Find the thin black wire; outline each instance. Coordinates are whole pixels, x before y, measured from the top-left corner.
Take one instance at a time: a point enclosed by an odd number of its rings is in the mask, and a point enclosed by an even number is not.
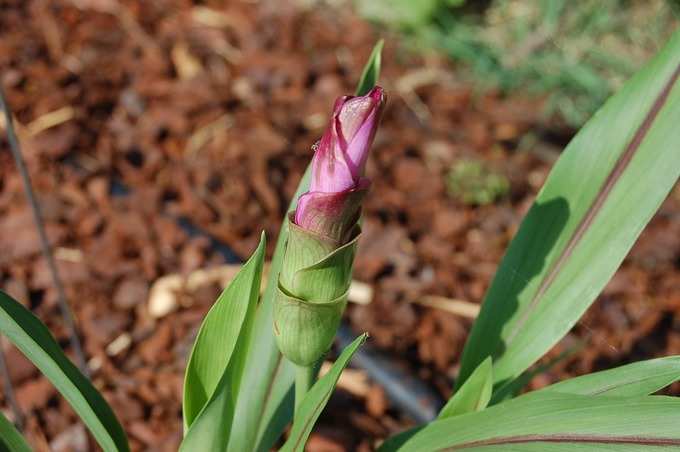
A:
[[[24,419],[21,409],[16,399],[14,389],[7,365],[4,352],[0,343],[0,372],[2,374],[4,393],[8,403],[14,415],[14,423],[20,430],[23,429]]]
[[[56,290],[62,317],[70,336],[70,345],[75,355],[76,361],[81,371],[87,376],[89,375],[85,358],[72,313],[68,304],[64,289],[46,232],[39,204],[32,187],[30,176],[23,158],[13,125],[12,115],[3,90],[0,85],[0,107],[3,111],[5,116],[5,125],[9,146],[21,177],[25,192],[31,207],[43,254],[46,260]]]

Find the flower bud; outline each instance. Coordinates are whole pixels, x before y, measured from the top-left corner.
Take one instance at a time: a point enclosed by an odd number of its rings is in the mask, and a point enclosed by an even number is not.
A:
[[[316,149],[312,162],[310,190],[299,198],[297,210],[289,214],[288,221],[289,235],[274,304],[274,333],[280,350],[288,359],[301,366],[309,366],[323,356],[331,346],[346,304],[356,246],[360,233],[359,220],[362,201],[371,183],[363,175],[366,160],[377,128],[384,103],[383,89],[377,86],[365,96],[343,96],[336,101],[330,122]]]
[[[362,200],[370,184],[369,180],[363,176],[366,160],[378,126],[384,103],[384,94],[382,88],[376,86],[365,96],[343,96],[336,101],[330,122],[322,138],[316,146],[316,151],[312,160],[312,171],[309,191],[300,197],[295,216],[295,223],[303,228],[337,240],[345,239],[358,219]]]

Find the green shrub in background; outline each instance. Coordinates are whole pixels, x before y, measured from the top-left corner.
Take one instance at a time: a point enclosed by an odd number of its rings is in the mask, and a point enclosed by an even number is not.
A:
[[[446,180],[447,191],[450,196],[461,201],[466,204],[473,205],[486,205],[492,203],[508,194],[510,187],[509,182],[505,176],[489,168],[481,161],[470,159],[463,159],[452,165],[447,175]]]
[[[680,1],[671,0],[628,1],[624,0],[490,0],[486,1],[456,0],[374,0],[354,2],[357,10],[365,18],[401,31],[411,38],[409,42],[417,49],[427,48],[440,49],[459,65],[460,76],[474,81],[479,89],[499,89],[506,93],[518,89],[545,99],[544,112],[546,119],[557,119],[575,128],[583,124],[606,99],[666,42],[679,22]]]

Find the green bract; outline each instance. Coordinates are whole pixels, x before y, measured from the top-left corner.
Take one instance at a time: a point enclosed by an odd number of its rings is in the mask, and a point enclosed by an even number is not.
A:
[[[330,348],[346,304],[356,246],[361,230],[357,224],[352,231],[349,242],[343,244],[305,230],[296,225],[293,220],[293,214],[288,215],[289,236],[274,304],[274,333],[279,348],[285,357],[299,366],[309,366],[318,360]]]

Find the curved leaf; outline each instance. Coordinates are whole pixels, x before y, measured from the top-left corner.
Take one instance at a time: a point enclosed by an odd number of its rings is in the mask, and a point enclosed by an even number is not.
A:
[[[104,451],[129,451],[125,433],[108,404],[87,379],[65,355],[51,334],[42,322],[24,307],[4,292],[0,291],[0,331],[30,360],[64,397],[89,429]]]
[[[637,362],[611,369],[569,379],[546,387],[536,392],[554,392],[585,395],[630,396],[641,396],[651,394],[667,386],[680,379],[680,356],[673,356]]]
[[[7,418],[0,412],[0,451],[15,452],[31,452],[32,450],[24,438]]]
[[[494,357],[494,380],[499,385],[516,378],[560,339],[575,323],[600,292],[620,264],[642,230],[680,176],[680,136],[678,129],[680,118],[680,30],[663,50],[602,107],[574,138],[556,164],[510,246],[493,281],[464,350],[458,383],[462,384],[482,360],[489,356]]]
[[[280,452],[304,452],[305,445],[315,423],[329,399],[342,372],[357,349],[365,342],[368,335],[364,333],[347,346],[335,362],[329,372],[317,381],[305,396],[298,410],[295,415],[295,419],[289,437]]]
[[[198,450],[225,451],[234,414],[235,406],[240,387],[245,360],[248,354],[247,339],[251,333],[253,320],[262,274],[266,241],[263,233],[260,244],[251,257],[241,268],[239,272],[223,292],[207,314],[200,328],[187,368],[184,398],[185,422],[188,427],[181,449],[191,451]]]
[[[639,451],[680,450],[680,399],[660,396],[624,398],[583,396],[551,393],[513,399],[482,411],[433,422],[425,426],[408,431],[387,440],[379,451],[419,452],[440,450],[455,451],[505,452],[510,451],[557,451],[561,452],[584,451]]]
[[[493,383],[492,362],[490,357],[482,362],[461,388],[456,391],[439,413],[438,419],[442,419],[470,412],[479,411],[483,410],[490,403],[493,387]]]

